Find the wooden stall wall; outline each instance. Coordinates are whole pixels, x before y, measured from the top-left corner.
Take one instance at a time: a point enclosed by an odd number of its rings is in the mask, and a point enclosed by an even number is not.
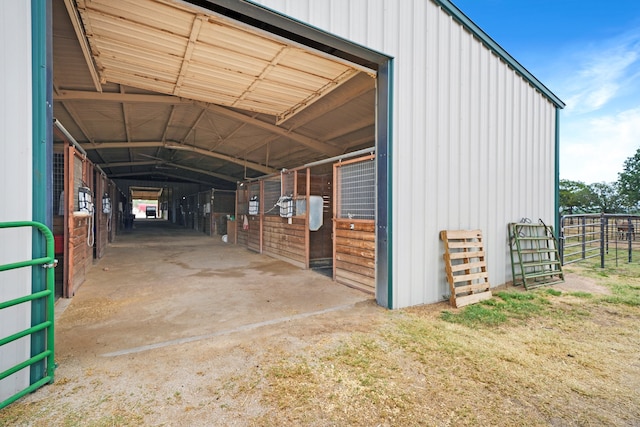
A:
[[[263,226],[263,253],[278,259],[282,259],[302,268],[306,268],[306,240],[305,242],[306,219],[304,216],[300,217],[284,218],[279,216],[274,216],[264,215]],[[291,219],[291,224],[288,223]]]
[[[235,205],[236,195],[236,191],[224,190],[219,190],[213,189],[211,203],[211,236],[219,236],[228,235],[228,243],[235,243],[235,221],[236,209]]]
[[[65,182],[64,186],[65,198],[65,204],[64,215],[67,226],[65,230],[65,240],[67,244],[65,255],[63,293],[63,297],[72,297],[83,282],[87,272],[93,264],[93,245],[91,241],[94,237],[93,230],[93,216],[78,215],[78,187],[86,186],[93,190],[95,204],[95,187],[93,165],[76,151],[73,146],[68,146],[65,158]]]
[[[333,222],[334,244],[333,248],[334,256],[334,278],[337,282],[375,294],[375,262],[376,258],[375,241],[375,155],[371,155],[334,164],[334,194],[334,217]]]
[[[263,253],[273,257],[287,261],[301,268],[308,268],[308,232],[306,208],[298,213],[296,200],[299,199],[302,203],[306,203],[306,175],[297,171],[289,171],[262,181],[264,206],[263,210],[262,241]],[[278,205],[281,196],[286,196],[293,199],[290,208],[284,209]]]
[[[334,223],[335,229],[335,246],[334,275],[336,281],[343,284],[369,292],[375,293],[375,226],[374,221],[336,219]]]

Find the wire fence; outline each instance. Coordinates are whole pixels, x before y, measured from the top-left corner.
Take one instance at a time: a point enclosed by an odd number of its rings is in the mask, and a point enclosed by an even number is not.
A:
[[[577,215],[568,215],[561,217],[560,242],[560,255],[563,266],[569,264],[595,258],[600,258],[600,265],[603,269],[607,261],[613,258],[616,263],[624,258],[629,263],[633,262],[634,251],[640,250],[640,240],[638,240],[637,231],[640,226],[640,216],[619,214],[579,214]]]

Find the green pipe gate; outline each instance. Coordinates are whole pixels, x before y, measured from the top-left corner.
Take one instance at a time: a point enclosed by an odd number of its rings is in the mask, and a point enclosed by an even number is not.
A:
[[[54,356],[54,268],[56,264],[54,257],[54,238],[52,232],[43,224],[31,221],[20,221],[18,222],[8,222],[0,223],[0,229],[22,227],[29,227],[38,229],[45,239],[46,243],[46,256],[23,261],[0,265],[0,272],[27,267],[40,266],[46,269],[46,289],[44,290],[10,300],[0,302],[0,311],[17,305],[40,300],[46,300],[46,315],[44,321],[34,324],[28,328],[8,336],[0,338],[0,356],[4,346],[14,341],[37,333],[41,331],[46,331],[46,345],[43,351],[33,354],[33,349],[31,357],[0,373],[0,381],[26,368],[42,362],[46,364],[45,376],[36,380],[32,379],[30,385],[0,403],[0,410],[27,394],[48,383],[53,383],[55,367]]]

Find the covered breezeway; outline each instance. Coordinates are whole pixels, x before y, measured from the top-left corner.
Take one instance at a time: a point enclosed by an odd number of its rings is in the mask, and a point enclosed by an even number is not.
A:
[[[136,188],[162,188],[157,214],[167,226],[181,222],[185,227],[212,229],[205,221],[192,221],[192,217],[200,212],[214,216],[205,204],[194,207],[188,197],[207,191],[235,191],[239,183],[367,150],[377,155],[376,181],[388,183],[389,74],[390,58],[270,12],[264,8],[243,2],[209,1],[56,0],[52,2],[53,48],[53,115],[65,131],[54,132],[54,147],[77,146],[105,179],[113,180],[118,189],[109,214],[96,210],[96,224],[106,215],[113,215],[115,225],[129,231]],[[374,293],[380,305],[389,306],[388,229],[389,186],[379,184],[376,222],[375,259],[365,261],[372,264],[367,291]],[[85,226],[66,212],[63,223],[75,232]],[[64,296],[73,296],[84,276],[79,274],[76,281],[66,284]],[[247,211],[223,212],[222,219],[246,215]],[[90,183],[78,181],[74,186],[87,185],[97,200],[101,200]],[[76,266],[64,266],[73,273]]]
[[[374,305],[372,296],[336,283],[329,278],[308,270],[302,270],[288,263],[210,238],[194,231],[150,220],[137,222],[135,232],[122,235],[103,258],[88,274],[87,281],[73,299],[59,302],[57,310],[60,321],[57,331],[57,342],[63,358],[87,355],[106,357],[122,356],[214,338],[280,324],[295,325],[296,321],[336,311],[349,310],[359,304]]]

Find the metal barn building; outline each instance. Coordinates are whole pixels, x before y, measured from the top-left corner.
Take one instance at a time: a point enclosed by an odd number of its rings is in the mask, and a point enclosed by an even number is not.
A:
[[[448,0],[34,0],[0,3],[0,129],[3,141],[0,145],[0,222],[38,221],[63,238],[60,297],[72,297],[94,259],[101,257],[126,221],[131,198],[155,198],[161,218],[209,231],[223,225],[235,243],[309,267],[315,254],[333,261],[334,279],[370,291],[382,307],[397,308],[440,301],[449,291],[442,259],[441,230],[482,229],[492,286],[511,281],[506,224],[525,217],[555,223],[557,208],[558,154],[558,116],[565,104]],[[41,257],[42,238],[28,226],[0,230],[0,265]],[[0,309],[0,340],[45,319],[47,307],[35,300]],[[42,290],[44,273],[37,268],[0,271],[0,303]],[[40,330],[0,347],[0,373],[34,354],[47,340]],[[0,379],[0,400],[47,376],[43,362]],[[326,207],[325,231],[321,246],[309,220],[313,194],[324,191],[319,202]],[[367,188],[349,187],[340,172],[349,164],[366,165]],[[367,248],[367,262],[359,263],[359,252],[340,255],[336,249],[337,235]],[[235,208],[212,209],[216,192],[236,192]],[[79,215],[84,188],[94,196],[95,216]],[[271,196],[282,209],[283,195],[299,212],[271,216]],[[93,230],[94,245],[85,245],[84,234]],[[366,216],[353,207],[361,202],[367,205]],[[266,201],[253,213],[250,205],[258,199]],[[299,237],[285,236],[289,227],[296,228]],[[315,182],[330,184],[323,191]]]

